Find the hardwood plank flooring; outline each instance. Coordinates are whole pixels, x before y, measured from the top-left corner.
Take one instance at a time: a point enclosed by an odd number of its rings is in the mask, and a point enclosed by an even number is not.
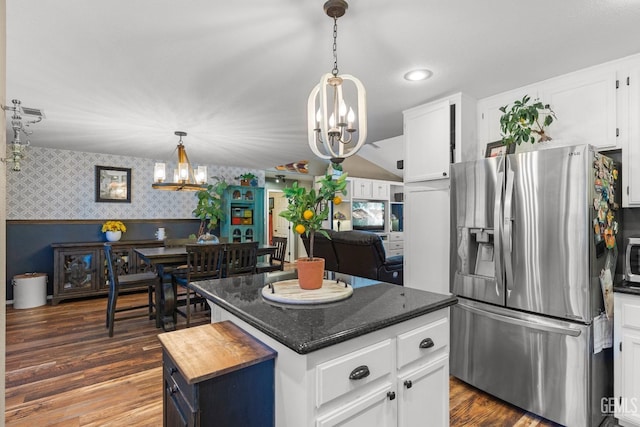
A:
[[[157,336],[162,331],[154,328],[154,321],[143,318],[118,321],[115,325],[114,338],[109,338],[105,323],[106,298],[94,298],[19,310],[7,306],[6,327],[6,404],[5,420],[7,426],[162,426],[162,386],[161,349]],[[452,377],[450,383],[450,414],[451,426],[529,426],[548,427],[554,424],[490,396]],[[146,298],[146,293],[122,296],[118,304],[137,305]],[[206,311],[198,310],[193,314],[192,325],[209,323]],[[178,330],[185,327],[184,319],[178,316]]]

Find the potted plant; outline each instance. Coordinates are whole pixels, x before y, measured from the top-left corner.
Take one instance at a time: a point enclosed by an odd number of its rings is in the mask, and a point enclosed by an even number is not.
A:
[[[257,176],[252,173],[248,172],[235,177],[235,179],[240,179],[240,185],[243,186],[250,186],[248,185],[256,186],[257,184]]]
[[[515,143],[519,145],[523,142],[531,142],[532,144],[536,142],[536,134],[538,137],[538,142],[542,142],[552,140],[545,132],[545,128],[549,126],[556,118],[554,111],[550,108],[549,104],[544,104],[537,100],[530,104],[530,97],[526,95],[520,100],[516,100],[508,110],[508,105],[498,108],[503,114],[500,119],[501,132],[503,136],[502,141],[504,145],[508,146]]]
[[[334,179],[328,174],[318,181],[319,189],[308,189],[299,186],[297,182],[293,182],[291,186],[283,189],[283,193],[288,200],[289,204],[286,210],[279,214],[293,224],[295,233],[308,235],[309,241],[309,257],[297,259],[298,278],[300,287],[304,289],[316,289],[322,286],[324,271],[324,258],[314,258],[314,240],[316,231],[322,234],[326,237],[330,238],[326,231],[322,230],[322,222],[328,219],[330,207],[328,202],[332,201],[336,205],[341,203],[341,197],[335,194],[339,192],[345,193],[347,173],[343,173],[340,177]]]
[[[201,221],[198,233],[198,240],[202,236],[207,234],[216,227],[219,222],[224,219],[225,215],[223,208],[223,202],[222,197],[229,184],[222,178],[214,176],[215,181],[213,184],[209,184],[206,188],[199,191],[196,194],[198,201],[196,208],[191,212]]]
[[[109,220],[104,223],[102,227],[102,232],[104,232],[107,240],[110,241],[119,241],[121,237],[123,232],[126,232],[126,226],[121,221]]]

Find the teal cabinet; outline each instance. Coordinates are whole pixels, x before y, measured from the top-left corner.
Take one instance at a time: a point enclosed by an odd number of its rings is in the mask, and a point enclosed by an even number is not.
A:
[[[220,236],[227,239],[228,242],[246,242],[257,241],[261,244],[264,244],[264,222],[265,218],[264,187],[242,186],[229,186],[224,195],[224,200],[225,218],[221,225]]]

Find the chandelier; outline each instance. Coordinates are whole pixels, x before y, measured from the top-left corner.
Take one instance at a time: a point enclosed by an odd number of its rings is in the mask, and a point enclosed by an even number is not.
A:
[[[13,163],[12,171],[21,171],[21,161],[25,156],[26,147],[30,144],[30,141],[23,142],[20,138],[20,134],[22,133],[28,136],[33,133],[25,129],[31,124],[38,123],[45,117],[44,113],[41,109],[21,107],[21,100],[12,99],[13,107],[6,106],[2,106],[2,110],[12,111],[11,122],[11,126],[13,130],[13,139],[9,145],[10,158],[1,160]],[[36,117],[36,119],[31,121],[23,122],[22,118],[22,114]]]
[[[314,154],[323,159],[328,159],[335,163],[340,163],[347,157],[354,155],[361,148],[365,141],[367,132],[366,111],[366,91],[360,80],[351,75],[345,74],[339,75],[337,60],[337,19],[345,14],[348,4],[343,0],[328,0],[324,5],[324,12],[334,20],[333,33],[333,54],[334,64],[331,73],[324,74],[309,95],[307,112],[308,118],[308,138],[310,147]],[[348,106],[344,98],[345,92],[351,93],[355,89],[357,120],[353,108]],[[351,82],[352,86],[347,89],[345,82]],[[357,141],[353,139],[355,132],[358,132]]]
[[[167,183],[166,176],[166,163],[155,163],[154,170],[154,181],[152,188],[161,190],[178,191],[198,191],[207,188],[207,166],[199,166],[194,171],[188,158],[182,139],[188,133],[181,131],[175,131],[174,134],[180,138],[177,146],[178,158],[178,168],[173,170],[173,180]]]

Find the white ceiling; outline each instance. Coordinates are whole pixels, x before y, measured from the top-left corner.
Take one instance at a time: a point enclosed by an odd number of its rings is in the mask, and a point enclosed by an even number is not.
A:
[[[266,169],[285,163],[314,158],[306,142],[306,105],[309,92],[323,73],[331,71],[332,20],[323,13],[323,0],[245,0],[241,1],[177,0],[7,0],[7,101],[18,97],[24,106],[44,109],[47,119],[32,127],[31,144],[38,146],[170,160],[177,141],[174,130],[189,132],[184,142],[192,162]],[[476,99],[640,51],[640,0],[540,0],[533,2],[506,0],[351,0],[347,14],[338,20],[338,64],[341,72],[358,76],[368,90],[368,142],[381,140],[402,134],[402,110],[462,90]],[[427,82],[407,82],[401,76],[414,67],[430,68],[435,75]]]

